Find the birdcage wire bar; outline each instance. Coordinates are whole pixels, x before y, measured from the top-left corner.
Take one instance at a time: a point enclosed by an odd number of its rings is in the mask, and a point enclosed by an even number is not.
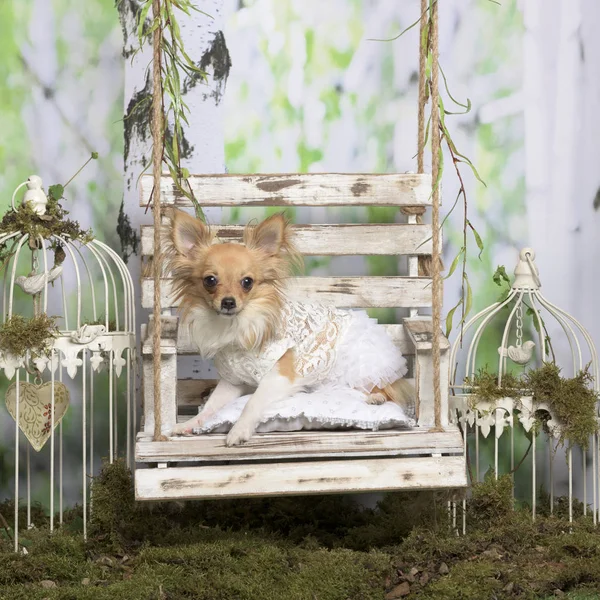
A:
[[[32,528],[33,462],[30,446],[20,428],[22,412],[29,409],[23,395],[23,384],[37,383],[37,390],[46,376],[50,387],[49,420],[49,450],[49,514],[50,530],[54,530],[57,513],[59,525],[63,523],[65,490],[65,444],[74,439],[72,427],[67,439],[61,418],[56,428],[56,387],[68,381],[72,400],[81,400],[81,420],[79,437],[81,444],[81,482],[84,538],[87,534],[88,517],[91,504],[89,481],[100,464],[98,453],[105,447],[106,440],[97,441],[97,428],[108,428],[108,460],[112,463],[117,455],[123,455],[129,467],[133,467],[132,443],[135,437],[136,422],[134,373],[136,357],[134,285],[130,273],[119,255],[106,244],[96,239],[81,241],[64,235],[35,236],[35,243],[30,241],[29,234],[21,231],[9,231],[0,236],[0,247],[12,246],[5,261],[0,279],[2,283],[2,324],[20,312],[33,314],[57,312],[58,333],[48,341],[48,355],[35,357],[28,350],[22,357],[0,356],[0,365],[8,379],[15,382],[14,439],[14,549],[19,552],[19,517],[21,484],[25,483],[26,525]],[[64,250],[63,261],[50,269],[50,254],[58,246]],[[120,439],[117,431],[121,410],[125,415],[125,436]],[[37,291],[26,291],[25,284],[41,274]],[[27,268],[25,257],[31,252],[31,273],[25,277],[21,272]],[[12,210],[18,210],[15,204],[16,193],[36,176],[17,187],[12,198]],[[98,386],[107,385],[106,397]],[[25,461],[20,460],[25,445]],[[101,413],[109,417],[98,420]],[[65,369],[70,377],[62,377]],[[54,510],[58,498],[58,513]]]
[[[450,375],[452,412],[465,426],[465,453],[473,449],[475,467],[474,482],[480,481],[481,467],[481,435],[486,439],[493,429],[493,466],[496,479],[499,474],[499,442],[507,426],[510,431],[510,469],[513,474],[515,467],[515,441],[514,428],[519,425],[527,432],[531,432],[531,513],[534,520],[538,512],[537,490],[540,482],[549,484],[550,512],[554,512],[555,496],[556,438],[559,434],[561,425],[548,407],[538,403],[523,390],[514,390],[513,396],[476,404],[473,401],[476,391],[471,384],[457,383],[459,364],[464,364],[464,375],[472,382],[477,372],[481,341],[493,324],[502,318],[498,362],[498,387],[502,385],[502,377],[507,371],[509,360],[525,369],[531,358],[539,365],[557,360],[548,335],[547,324],[551,318],[564,336],[569,350],[569,358],[558,365],[567,364],[573,369],[573,376],[587,368],[592,377],[592,388],[597,395],[600,390],[600,368],[596,348],[590,335],[576,318],[557,306],[540,292],[541,284],[533,250],[525,248],[520,253],[513,284],[505,298],[483,309],[465,324],[459,339],[452,346],[450,357]],[[583,512],[587,515],[589,498],[594,525],[600,518],[600,472],[599,439],[596,433],[590,438],[591,462],[582,448],[581,464]],[[540,480],[540,460],[544,460],[545,452],[540,452],[539,432],[534,428],[535,413],[541,410],[549,414],[548,427],[548,481]],[[574,465],[573,446],[566,448],[567,469],[568,517],[572,522],[574,494]],[[523,311],[528,311],[537,334],[537,346],[531,340],[526,347],[523,343]],[[466,531],[465,504],[463,500],[463,531]],[[517,343],[509,347],[511,337],[516,337]],[[587,483],[591,463],[591,486]],[[507,317],[502,316],[505,309],[510,309]],[[458,360],[459,355],[465,357],[464,362]]]

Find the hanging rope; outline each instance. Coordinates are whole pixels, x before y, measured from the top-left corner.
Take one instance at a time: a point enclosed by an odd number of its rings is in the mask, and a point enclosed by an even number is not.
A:
[[[432,318],[433,335],[432,344],[434,405],[435,430],[441,430],[441,383],[440,350],[441,315],[443,296],[440,263],[439,230],[439,209],[440,191],[439,186],[441,141],[440,137],[439,116],[439,90],[438,77],[439,73],[438,60],[439,53],[438,40],[438,0],[434,0],[430,5],[431,52],[432,56],[431,95],[431,141],[432,163],[432,182],[433,186],[432,201],[432,230],[433,234],[432,253],[432,291],[433,295]]]
[[[153,329],[153,384],[154,406],[154,441],[162,441],[166,439],[162,432],[161,375],[161,309],[160,284],[162,272],[161,239],[161,200],[160,183],[162,167],[163,145],[163,97],[161,71],[161,44],[162,30],[160,26],[155,28],[153,35],[153,86],[152,109],[153,165],[153,200],[154,234],[153,276],[154,284]],[[160,0],[153,0],[153,17],[160,22],[160,15],[161,7]]]
[[[439,122],[439,106],[438,57],[439,53],[438,38],[438,0],[421,0],[421,12],[419,49],[418,147],[417,160],[419,173],[424,173],[425,131],[425,109],[428,98],[426,68],[428,53],[431,52],[431,82],[429,93],[431,100],[431,141],[432,163],[432,256],[430,260],[419,261],[419,275],[430,275],[432,279],[432,345],[434,413],[434,430],[442,430],[441,419],[441,375],[440,352],[441,312],[443,303],[441,272],[442,268],[439,239],[439,201],[440,197],[439,188],[440,160],[441,144]],[[422,222],[422,209],[408,213],[417,215],[417,222]],[[425,30],[429,22],[429,31]],[[429,19],[426,18],[429,10]]]

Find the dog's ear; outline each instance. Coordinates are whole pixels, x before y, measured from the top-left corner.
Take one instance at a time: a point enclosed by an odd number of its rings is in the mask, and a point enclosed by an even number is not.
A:
[[[170,215],[171,221],[171,238],[177,252],[188,257],[193,250],[200,247],[209,246],[211,242],[211,236],[209,228],[199,219],[195,218],[180,210],[173,210]]]
[[[272,216],[266,219],[257,226],[248,226],[244,231],[243,242],[250,249],[259,249],[270,255],[277,255],[287,242],[289,224],[284,215],[280,213]]]

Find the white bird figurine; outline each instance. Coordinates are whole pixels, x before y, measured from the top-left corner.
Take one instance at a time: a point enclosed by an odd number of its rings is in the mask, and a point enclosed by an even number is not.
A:
[[[26,184],[27,190],[24,195],[22,203],[24,207],[28,203],[32,204],[33,211],[40,215],[45,214],[48,201],[47,197],[43,189],[43,183],[41,178],[37,175],[33,175],[28,178]]]
[[[15,283],[20,286],[24,292],[30,295],[38,294],[44,287],[46,282],[46,273],[44,272],[33,275],[25,276],[20,276],[15,279]],[[63,269],[63,265],[55,265],[51,270],[47,272],[47,282],[50,283],[59,277]]]
[[[98,336],[103,335],[106,331],[106,326],[97,324],[93,325],[84,324],[79,330],[72,331],[70,337],[73,342],[77,344],[87,344],[95,340]]]
[[[533,349],[536,344],[532,341],[526,341],[520,347],[510,346],[506,349],[502,347],[498,348],[498,353],[502,356],[508,356],[514,363],[521,365],[525,365],[531,360]]]

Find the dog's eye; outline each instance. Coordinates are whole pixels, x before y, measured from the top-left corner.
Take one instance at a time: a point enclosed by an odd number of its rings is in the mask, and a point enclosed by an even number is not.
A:
[[[251,277],[246,277],[241,280],[241,285],[244,290],[248,291],[252,288],[254,281]]]
[[[204,278],[203,282],[205,287],[208,288],[214,288],[217,284],[217,278],[214,276],[208,276]]]

